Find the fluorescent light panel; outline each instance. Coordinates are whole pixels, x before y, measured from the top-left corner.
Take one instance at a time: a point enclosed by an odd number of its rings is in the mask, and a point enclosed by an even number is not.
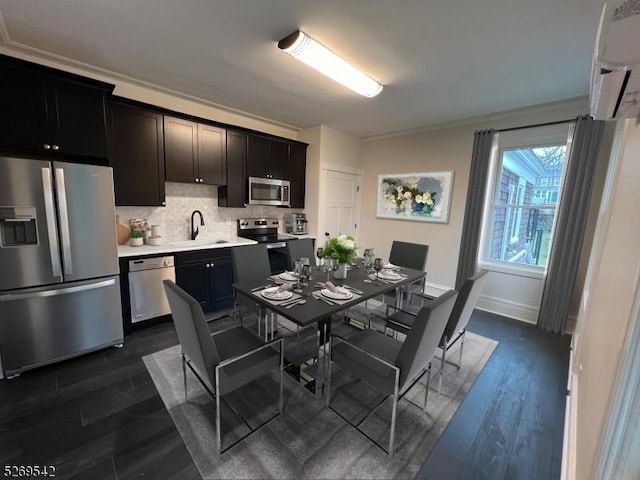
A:
[[[280,41],[277,46],[283,51],[346,87],[366,97],[374,97],[382,91],[383,86],[379,83],[363,73],[330,50],[303,32],[298,30]]]

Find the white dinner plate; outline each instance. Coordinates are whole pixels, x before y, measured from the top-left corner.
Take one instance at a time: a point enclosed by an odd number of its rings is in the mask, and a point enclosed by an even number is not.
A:
[[[398,280],[402,278],[399,274],[394,271],[390,270],[384,270],[384,269],[379,272],[379,277],[383,279],[390,280]]]
[[[297,277],[291,272],[285,271],[279,275],[279,278],[283,280],[293,282],[297,281]]]
[[[337,287],[335,291],[333,291],[326,289],[321,289],[321,294],[331,299],[342,300],[350,299],[353,295],[350,291]]]
[[[261,291],[262,296],[268,299],[273,300],[283,300],[287,299],[292,298],[293,292],[288,290],[280,291],[278,286],[274,287],[267,288]]]

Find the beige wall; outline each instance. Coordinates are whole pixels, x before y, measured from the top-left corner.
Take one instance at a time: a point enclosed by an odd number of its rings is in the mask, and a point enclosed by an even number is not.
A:
[[[312,128],[301,131],[299,135],[299,140],[308,143],[307,154],[305,194],[305,210],[308,222],[308,230],[309,234],[317,235],[319,200],[319,183],[321,156],[321,126],[317,126]]]
[[[586,100],[547,106],[490,117],[478,121],[472,124],[379,139],[365,142],[362,148],[362,163],[364,174],[361,225],[361,246],[374,247],[380,256],[388,256],[391,243],[396,239],[430,244],[427,282],[449,288],[454,287],[468,182],[474,131],[489,128],[501,129],[547,122],[571,119],[588,111],[588,106]],[[453,192],[448,224],[426,223],[376,218],[377,176],[384,173],[404,173],[440,170],[454,170]],[[483,308],[527,321],[535,321],[543,280],[492,272],[485,288]]]
[[[319,231],[322,220],[319,216],[322,207],[320,203],[323,197],[324,181],[322,174],[322,165],[329,164],[350,169],[359,169],[361,165],[361,139],[323,125],[300,131],[298,139],[309,144],[307,154],[305,212],[307,214],[309,233],[315,235],[319,238],[323,237],[324,233]]]

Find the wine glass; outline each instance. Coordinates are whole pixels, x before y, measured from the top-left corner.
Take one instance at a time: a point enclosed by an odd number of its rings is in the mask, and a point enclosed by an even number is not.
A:
[[[324,254],[324,249],[323,247],[319,247],[316,251],[316,255],[318,259],[318,267],[320,267]]]
[[[302,293],[301,284],[302,264],[302,259],[295,259],[294,262],[294,272],[293,272],[297,282],[296,287],[293,291],[296,293]]]
[[[336,270],[339,266],[339,264],[338,259],[337,259],[329,257],[324,259],[324,267],[323,271],[325,271],[327,275],[327,280],[325,281],[329,282],[330,280],[330,275],[332,271]]]
[[[304,287],[308,286],[308,281],[310,277],[310,259],[307,257],[303,257],[299,259],[301,264],[299,275],[299,279],[300,281],[299,286]],[[299,293],[301,292],[296,292]]]
[[[382,258],[375,258],[373,265],[373,267],[376,273],[376,277],[379,278],[379,273],[382,268],[383,264],[383,262]]]
[[[373,263],[375,255],[375,249],[371,248],[367,248],[369,249],[365,249],[364,256],[365,254],[365,268],[367,273],[371,273],[372,271]]]

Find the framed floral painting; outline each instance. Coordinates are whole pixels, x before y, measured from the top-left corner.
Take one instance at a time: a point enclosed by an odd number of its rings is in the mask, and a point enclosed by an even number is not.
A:
[[[378,176],[377,209],[376,217],[405,220],[444,223],[448,223],[450,202],[452,191],[453,171],[441,171],[404,174],[383,174]]]

